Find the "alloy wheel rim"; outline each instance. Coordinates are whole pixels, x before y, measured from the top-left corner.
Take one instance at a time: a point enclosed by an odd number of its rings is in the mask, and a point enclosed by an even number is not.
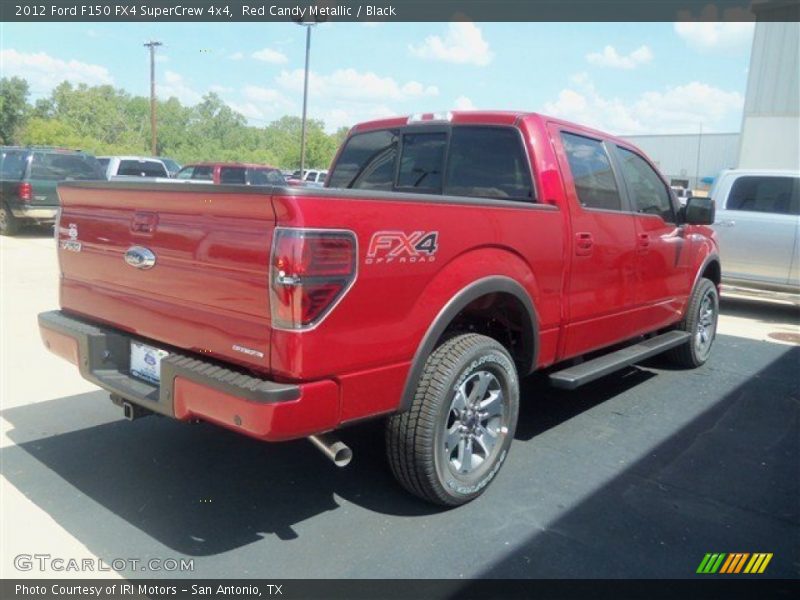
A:
[[[708,351],[714,338],[716,327],[716,313],[713,293],[709,290],[704,296],[701,302],[699,312],[699,316],[697,324],[697,329],[695,333],[695,347],[699,352],[704,353]]]
[[[489,371],[483,370],[472,374],[459,385],[449,408],[442,444],[442,448],[446,462],[451,471],[461,476],[468,476],[492,460],[494,450],[499,447],[507,431],[504,421],[506,415],[504,390],[496,376]]]

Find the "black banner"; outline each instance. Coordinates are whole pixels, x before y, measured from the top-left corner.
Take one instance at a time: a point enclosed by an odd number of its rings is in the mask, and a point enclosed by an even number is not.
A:
[[[796,0],[644,0],[388,0],[309,0],[305,2],[278,0],[3,0],[0,4],[0,20],[6,22],[36,22],[59,21],[105,22],[283,22],[287,20],[351,22],[377,21],[398,22],[446,21],[463,20],[482,22],[566,21],[644,22],[667,21],[751,21],[755,19],[770,21],[800,21],[800,2]]]
[[[544,600],[553,598],[601,600],[607,598],[617,600],[639,599],[646,600],[708,598],[736,599],[741,598],[796,598],[800,588],[797,580],[761,579],[757,577],[731,578],[713,576],[688,580],[487,580],[470,581],[452,580],[199,580],[3,580],[0,584],[0,596],[5,600],[15,599],[84,600],[90,598],[105,600],[171,599],[180,600],[192,598],[198,600],[277,598],[292,600],[345,600],[455,598],[477,600],[499,598],[506,600],[529,598]]]

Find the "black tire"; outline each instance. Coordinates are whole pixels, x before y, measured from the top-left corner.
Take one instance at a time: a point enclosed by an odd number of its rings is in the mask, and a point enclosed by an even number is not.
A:
[[[719,313],[719,300],[717,288],[713,282],[705,278],[701,278],[698,282],[689,301],[685,318],[678,327],[678,330],[689,332],[691,336],[687,342],[669,351],[667,355],[672,362],[680,366],[688,368],[695,368],[704,364],[708,358],[715,338]],[[711,310],[710,316],[707,309]]]
[[[517,424],[519,401],[519,380],[513,360],[505,348],[492,338],[475,334],[462,334],[447,340],[428,357],[409,410],[395,415],[388,420],[386,432],[387,455],[394,475],[404,488],[413,494],[430,502],[446,506],[457,506],[473,500],[483,492],[496,475],[506,458]]]
[[[0,235],[9,236],[13,236],[18,233],[20,226],[20,222],[13,214],[6,203],[0,203]]]

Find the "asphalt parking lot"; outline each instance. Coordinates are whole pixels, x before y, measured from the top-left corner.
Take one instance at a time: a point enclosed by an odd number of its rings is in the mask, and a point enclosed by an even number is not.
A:
[[[691,578],[706,552],[773,552],[765,577],[799,577],[800,561],[800,346],[778,341],[797,335],[800,312],[791,306],[726,300],[713,358],[696,371],[674,370],[658,359],[570,393],[553,390],[534,377],[524,382],[518,431],[508,461],[495,482],[479,500],[456,510],[441,510],[410,497],[394,482],[385,465],[381,427],[372,423],[343,431],[355,454],[351,466],[338,470],[305,440],[268,446],[209,425],[188,425],[156,416],[128,423],[104,393],[80,378],[75,368],[45,351],[38,337],[36,313],[57,307],[57,268],[52,240],[43,235],[0,240],[2,355],[0,455],[3,528],[0,568],[1,577],[163,576],[265,578],[382,578],[566,577]],[[62,558],[193,559],[194,571],[176,572],[19,572],[12,559],[22,553],[45,553]]]

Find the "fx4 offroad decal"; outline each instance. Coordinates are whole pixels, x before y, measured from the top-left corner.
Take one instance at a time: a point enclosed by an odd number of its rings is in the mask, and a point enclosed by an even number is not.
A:
[[[412,263],[433,262],[438,249],[438,231],[416,231],[409,233],[398,231],[377,231],[372,236],[365,261],[366,264],[397,263]]]

